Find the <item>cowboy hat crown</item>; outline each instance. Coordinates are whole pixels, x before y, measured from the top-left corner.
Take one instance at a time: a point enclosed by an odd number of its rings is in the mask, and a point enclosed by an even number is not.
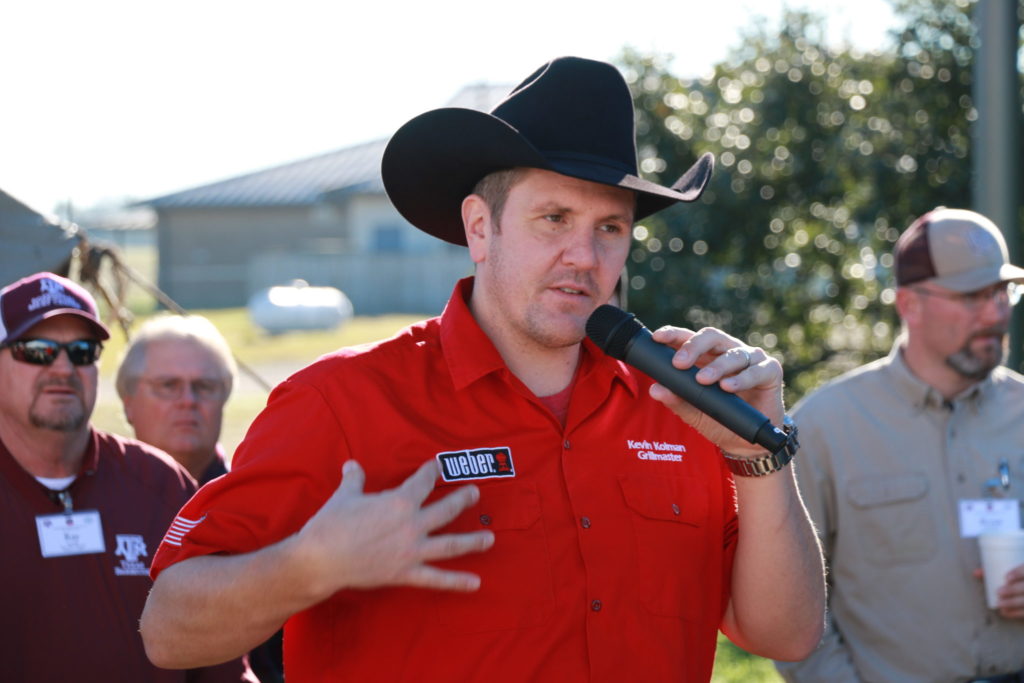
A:
[[[425,232],[455,244],[466,245],[460,205],[479,180],[490,173],[516,167],[538,168],[589,181],[637,191],[637,220],[677,202],[692,202],[701,196],[713,169],[713,155],[705,154],[670,188],[640,178],[637,170],[633,104],[627,84],[616,68],[607,63],[574,57],[560,57],[537,69],[489,113],[459,108],[444,108],[420,114],[401,127],[388,143],[382,162],[383,185],[396,208],[409,222]]]

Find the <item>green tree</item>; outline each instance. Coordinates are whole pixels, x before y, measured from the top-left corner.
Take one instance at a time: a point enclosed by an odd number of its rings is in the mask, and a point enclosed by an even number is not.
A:
[[[787,12],[777,33],[755,26],[709,78],[685,81],[670,74],[665,57],[626,51],[619,60],[633,92],[638,115],[638,148],[642,173],[670,184],[703,152],[712,151],[717,160],[716,174],[702,200],[643,221],[635,229],[636,245],[629,262],[631,307],[649,324],[717,325],[780,356],[786,368],[791,402],[832,375],[887,352],[898,329],[892,303],[891,246],[913,218],[938,205],[969,206],[969,123],[975,116],[970,96],[971,28],[966,0],[954,3],[914,0],[896,6],[907,27],[893,36],[893,49],[875,55],[831,48],[823,44],[823,19],[804,12]]]

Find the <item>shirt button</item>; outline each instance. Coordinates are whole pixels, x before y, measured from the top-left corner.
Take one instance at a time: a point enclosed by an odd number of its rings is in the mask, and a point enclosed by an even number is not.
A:
[[[592,601],[591,606],[592,611],[599,612],[602,608],[602,602],[596,599]]]
[[[482,514],[479,518],[482,525],[489,526],[492,521],[491,516],[486,514]]]
[[[589,518],[585,516],[581,518],[581,526],[585,529],[589,529],[591,526],[591,522]]]
[[[671,507],[673,514],[677,516],[680,515],[681,511],[679,505],[675,503],[673,503]]]
[[[567,450],[571,449],[571,445],[570,441],[568,439],[564,440],[563,445],[564,449]]]

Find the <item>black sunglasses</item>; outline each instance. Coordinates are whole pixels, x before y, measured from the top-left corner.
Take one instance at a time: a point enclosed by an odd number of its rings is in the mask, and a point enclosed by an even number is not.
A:
[[[15,341],[5,345],[11,349],[13,359],[22,362],[37,365],[51,365],[58,357],[61,349],[65,350],[71,363],[76,366],[83,366],[95,363],[99,358],[103,347],[101,342],[94,340],[79,340],[63,343],[47,339],[28,339]]]

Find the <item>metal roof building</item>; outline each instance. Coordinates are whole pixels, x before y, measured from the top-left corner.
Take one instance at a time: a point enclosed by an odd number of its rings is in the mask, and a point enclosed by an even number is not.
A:
[[[193,309],[244,305],[250,296],[263,288],[300,278],[312,284],[340,287],[349,296],[359,314],[397,311],[439,313],[456,279],[472,270],[464,250],[435,239],[410,226],[389,203],[380,176],[380,163],[387,140],[380,139],[139,202],[156,210],[159,257],[159,287],[182,305]],[[488,110],[508,93],[509,87],[478,84],[463,89],[448,105]]]

